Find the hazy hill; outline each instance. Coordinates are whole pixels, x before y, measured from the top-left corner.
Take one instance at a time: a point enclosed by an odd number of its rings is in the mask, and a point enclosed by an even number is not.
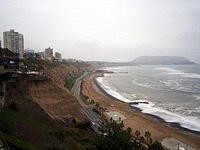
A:
[[[142,56],[140,57],[139,57],[132,61],[132,63],[143,65],[192,65],[197,64],[193,62],[184,57],[172,56]]]

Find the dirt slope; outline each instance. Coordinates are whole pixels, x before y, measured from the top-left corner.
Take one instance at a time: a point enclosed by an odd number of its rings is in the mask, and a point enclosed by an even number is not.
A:
[[[64,90],[54,85],[53,85],[51,81],[39,81],[30,78],[26,79],[19,79],[15,81],[10,82],[7,84],[6,103],[5,107],[0,109],[0,133],[6,140],[11,149],[48,150],[52,149],[56,149],[69,150],[67,149],[85,150],[86,148],[91,146],[91,139],[95,136],[88,126],[83,129],[81,125],[88,125],[84,122],[78,123],[74,121],[71,122],[72,117],[77,120],[81,120],[83,118],[81,112],[80,107],[76,100],[69,94]],[[67,120],[64,123],[59,120]],[[85,139],[87,142],[86,144]]]
[[[52,118],[56,118],[61,120],[63,121],[68,120],[72,120],[74,117],[77,121],[81,121],[83,120],[83,116],[80,105],[73,95],[72,95],[70,91],[65,88],[64,86],[66,79],[76,74],[78,74],[78,70],[75,66],[59,65],[61,66],[54,67],[50,69],[46,68],[45,67],[45,72],[47,73],[50,78],[48,81],[38,82],[39,81],[31,82],[27,83],[27,87],[29,92],[29,95],[32,97],[33,101],[37,102]]]

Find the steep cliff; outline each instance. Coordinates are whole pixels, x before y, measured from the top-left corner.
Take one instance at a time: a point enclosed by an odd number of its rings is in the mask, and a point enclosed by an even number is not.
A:
[[[8,81],[6,85],[6,94],[5,98],[6,102],[3,108],[0,109],[0,135],[4,137],[8,144],[13,149],[29,149],[33,150],[44,149],[72,149],[83,150],[92,146],[91,142],[95,135],[90,128],[88,122],[84,118],[80,105],[78,102],[68,89],[64,87],[67,78],[68,79],[78,75],[76,74],[81,74],[82,70],[74,65],[59,64],[55,67],[44,65],[43,70],[49,78],[43,79],[31,77],[22,78],[20,77],[15,80]]]

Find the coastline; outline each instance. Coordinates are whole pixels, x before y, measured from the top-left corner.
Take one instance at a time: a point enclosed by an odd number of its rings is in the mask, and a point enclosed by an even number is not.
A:
[[[100,87],[95,78],[97,77],[101,77],[104,75],[101,73],[97,73],[99,74],[94,74],[84,81],[83,92],[91,98],[100,103],[100,105],[105,107],[110,111],[117,111],[127,118],[124,122],[126,128],[131,127],[133,131],[134,134],[135,130],[140,130],[142,135],[146,131],[151,131],[153,140],[157,140],[161,142],[163,139],[172,137],[177,139],[178,140],[188,144],[197,149],[199,149],[200,145],[200,140],[199,133],[193,132],[181,127],[179,124],[175,123],[170,124],[170,125],[161,118],[160,117],[149,114],[145,114],[140,111],[137,107],[130,106],[130,105],[121,101],[105,92],[103,88]],[[113,107],[109,106],[112,104],[116,106]]]
[[[177,129],[186,133],[189,134],[200,137],[200,132],[198,131],[192,130],[182,127],[179,123],[175,122],[167,122],[162,118],[156,115],[151,114],[147,113],[142,113],[142,110],[140,108],[132,106],[133,105],[129,104],[130,110],[134,112],[140,112],[140,113],[148,115],[148,116],[153,117],[151,118],[159,123],[164,123],[168,126],[174,129]],[[99,85],[97,79],[95,79],[99,77],[95,77],[93,80],[94,85],[93,83],[95,89],[99,90],[100,94],[105,95],[103,96],[107,96],[107,97],[119,102],[126,103],[109,94]]]

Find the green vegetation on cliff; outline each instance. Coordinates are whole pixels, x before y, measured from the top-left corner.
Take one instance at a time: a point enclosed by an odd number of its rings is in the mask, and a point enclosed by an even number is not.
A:
[[[19,88],[20,81],[15,83],[9,83],[7,86],[7,91],[6,100],[7,102],[5,107],[0,109],[0,134],[4,137],[8,144],[11,149],[24,150],[58,150],[71,149],[82,150],[93,147],[91,143],[92,139],[96,136],[90,128],[87,122],[78,122],[75,120],[68,120],[64,123],[58,120],[53,119],[47,114],[44,111],[37,103],[33,102],[31,96],[27,95],[26,88],[22,89]]]
[[[66,77],[66,81],[64,86],[68,89],[71,90],[73,86],[76,81],[76,79],[77,79],[84,73],[80,72],[82,73],[76,74],[68,79]]]

